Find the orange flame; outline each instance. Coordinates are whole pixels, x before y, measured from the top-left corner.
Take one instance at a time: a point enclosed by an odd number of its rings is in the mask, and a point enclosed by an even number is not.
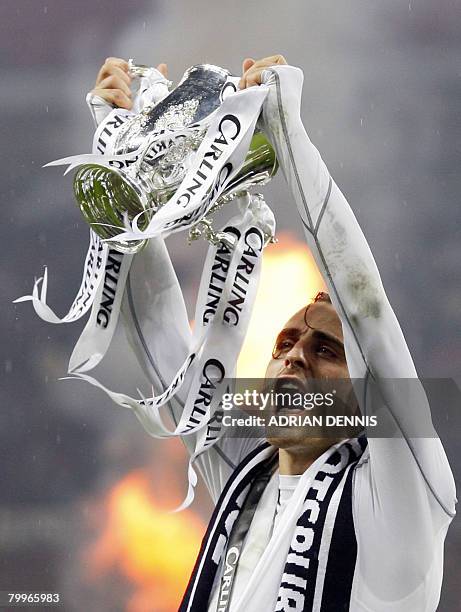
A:
[[[149,478],[146,471],[138,470],[127,475],[112,489],[106,501],[106,524],[103,532],[87,554],[87,566],[91,575],[97,579],[114,571],[127,578],[136,590],[125,608],[128,612],[169,612],[177,610],[200,546],[201,537],[204,531],[204,525],[194,512],[188,510],[177,514],[171,513],[154,498],[150,490]]]
[[[288,232],[283,232],[278,235],[278,243],[265,248],[259,288],[247,336],[238,361],[237,376],[243,378],[264,378],[266,369],[277,334],[292,315],[311,301],[318,291],[325,290],[324,282],[313,258],[305,243],[295,238]]]

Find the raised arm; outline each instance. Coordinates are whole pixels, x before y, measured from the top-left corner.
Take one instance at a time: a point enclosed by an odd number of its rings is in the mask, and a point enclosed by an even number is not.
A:
[[[131,346],[149,382],[153,386],[155,393],[159,394],[166,389],[183,363],[191,347],[191,332],[183,297],[170,257],[163,239],[155,237],[134,257],[129,274],[122,306],[123,323]],[[147,104],[156,104],[167,92],[167,64],[159,64],[157,69],[149,69],[146,76],[142,77],[135,94],[128,62],[120,58],[108,58],[98,73],[94,89],[89,92],[86,99],[96,126],[105,119],[115,106],[138,112]],[[213,498],[217,499],[230,474],[241,459],[256,441],[225,437],[197,459],[196,463],[208,487]],[[169,413],[175,425],[180,422],[186,399],[185,385],[164,407]],[[197,435],[189,435],[181,437],[190,454],[194,454]]]
[[[417,373],[400,327],[388,300],[370,249],[353,213],[344,196],[333,180],[319,153],[308,137],[300,117],[300,110],[303,75],[299,69],[285,65],[267,68],[263,62],[250,65],[244,86],[262,82],[270,88],[263,109],[263,119],[267,134],[272,142],[299,212],[309,246],[326,283],[334,306],[342,321],[348,369],[352,379],[360,378],[371,381],[380,398],[371,405],[366,397],[358,397],[363,414],[370,414],[370,410],[385,410],[384,417],[395,427],[397,438],[369,439],[371,475],[374,487],[388,490],[396,487],[395,474],[406,470],[409,482],[418,481],[417,488],[423,481],[432,506],[452,517],[454,511],[455,495],[453,478],[442,446],[432,429],[429,406],[423,389],[417,380]],[[415,414],[423,432],[432,432],[433,438],[415,438]],[[388,379],[414,379],[414,384],[393,386]],[[409,493],[402,503],[415,503]]]
[[[158,393],[167,386],[187,355],[190,339],[190,332],[184,300],[166,248],[163,240],[157,239],[152,241],[134,259],[129,275],[122,308],[123,317],[128,336],[139,362]],[[165,91],[156,87],[160,84],[166,86],[167,64],[159,64],[157,69],[151,69],[134,93],[128,62],[122,58],[108,57],[98,72],[94,88],[87,95],[86,100],[96,125],[102,122],[114,107],[118,107],[133,111],[140,110],[148,97],[154,104],[164,95]],[[182,409],[181,400],[169,402],[168,406],[173,420],[178,423]],[[187,445],[191,451],[195,441],[191,438]],[[160,347],[162,352],[158,354]]]

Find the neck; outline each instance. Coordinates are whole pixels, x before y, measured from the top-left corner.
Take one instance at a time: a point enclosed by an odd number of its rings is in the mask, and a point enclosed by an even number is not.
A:
[[[312,438],[309,445],[295,446],[287,448],[279,448],[279,474],[284,475],[301,475],[310,467],[315,460],[319,457],[338,440],[328,439],[316,439]]]
[[[292,449],[287,449],[279,448],[279,475],[302,475],[322,453],[299,452]]]

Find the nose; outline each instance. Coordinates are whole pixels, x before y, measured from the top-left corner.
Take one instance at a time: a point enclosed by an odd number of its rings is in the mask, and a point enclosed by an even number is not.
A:
[[[302,343],[298,341],[294,344],[286,354],[284,362],[285,368],[290,369],[299,369],[306,373],[308,372],[309,368],[309,364],[303,349]]]

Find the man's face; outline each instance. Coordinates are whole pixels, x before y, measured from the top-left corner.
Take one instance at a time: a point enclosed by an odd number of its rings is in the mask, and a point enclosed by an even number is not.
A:
[[[266,379],[277,379],[282,383],[305,384],[312,379],[349,379],[343,343],[343,333],[340,320],[333,306],[327,302],[316,302],[296,313],[286,324],[277,337],[272,358],[266,370]],[[301,448],[312,447],[327,448],[337,441],[331,438],[325,439],[314,438],[305,428],[290,427],[284,428],[283,435],[278,436],[277,431],[271,432],[268,441],[279,448]]]

